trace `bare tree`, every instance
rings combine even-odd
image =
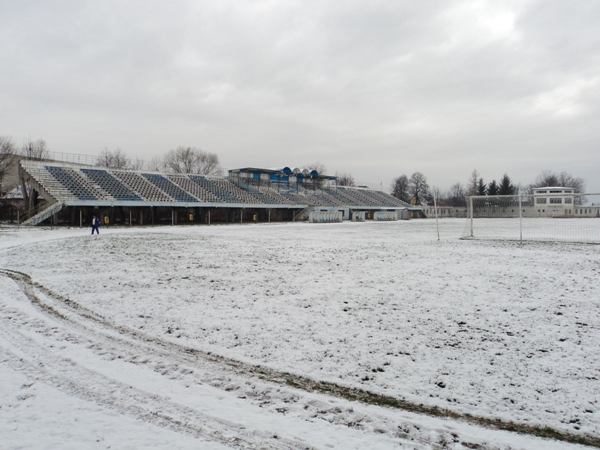
[[[152,158],[149,162],[149,170],[156,171],[164,171],[165,169],[165,162],[163,157],[162,157],[157,156]]]
[[[450,206],[456,206],[461,207],[466,206],[465,191],[463,185],[459,182],[458,182],[451,186],[447,196],[447,199]]]
[[[129,168],[129,159],[125,153],[118,147],[115,151],[111,151],[106,148],[101,151],[96,161],[96,165],[98,166],[110,168],[123,169]]]
[[[429,186],[426,179],[425,175],[420,172],[416,172],[411,175],[410,182],[409,190],[411,197],[411,201],[413,198],[416,205],[420,204],[422,200],[424,200],[427,195],[429,191]]]
[[[209,175],[215,175],[220,174],[221,170],[218,156],[213,153],[202,152],[199,157],[199,173]]]
[[[105,147],[100,153],[96,160],[96,166],[105,167],[110,167],[112,156],[110,151]]]
[[[336,184],[339,186],[355,186],[355,181],[351,173],[346,173],[346,172],[338,174],[336,171],[336,179],[337,177]]]
[[[197,157],[193,148],[189,147],[180,147],[169,151],[165,158],[165,165],[168,170],[177,173],[193,173],[196,166],[196,161]]]
[[[467,185],[467,194],[468,196],[472,196],[477,195],[479,178],[480,178],[479,173],[475,168],[472,172]]]
[[[140,170],[144,169],[144,164],[145,166],[144,160],[137,158],[134,160],[130,160],[129,163],[128,168],[130,168],[132,170]]]
[[[21,154],[29,159],[39,161],[47,159],[49,155],[46,142],[42,139],[39,139],[36,141],[27,140],[23,145],[21,149]]]
[[[1,188],[3,179],[17,161],[16,156],[17,151],[15,145],[9,137],[4,136],[0,136],[0,188]]]
[[[185,147],[181,146],[169,151],[165,157],[164,162],[165,168],[175,173],[190,173],[208,175],[218,174],[221,170],[218,156],[212,153],[208,153],[200,149],[193,147]]]
[[[410,188],[410,182],[408,178],[405,174],[401,175],[393,180],[391,188],[392,192],[391,195],[407,203],[410,199],[409,186]]]
[[[302,169],[306,169],[310,171],[314,170],[320,175],[325,175],[327,170],[325,165],[321,163],[318,161],[315,162],[310,164],[305,165]]]
[[[574,188],[576,193],[584,193],[586,189],[586,184],[584,179],[580,177],[575,177],[571,175],[564,171],[559,174],[559,182],[561,186]]]
[[[117,148],[113,153],[113,167],[116,168],[123,169],[128,168],[129,164],[129,159],[125,153],[119,148]]]
[[[438,207],[439,206],[444,206],[446,203],[446,198],[441,189],[435,186],[433,186],[425,196],[430,204],[433,204],[434,198],[435,196],[435,201]]]
[[[554,173],[551,171],[544,171],[539,175],[537,176],[534,182],[529,188],[544,187],[573,187],[576,193],[583,193],[585,190],[586,184],[584,179],[580,177],[576,177],[564,171],[558,174]]]

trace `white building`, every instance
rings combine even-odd
[[[532,216],[545,217],[599,217],[600,210],[600,206],[596,205],[580,205],[576,198],[575,189],[568,187],[542,187],[533,189],[533,197],[534,203]]]

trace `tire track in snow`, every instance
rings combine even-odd
[[[493,429],[505,430],[575,443],[600,447],[600,439],[593,436],[574,435],[561,430],[527,425],[464,414],[436,407],[431,407],[373,393],[359,389],[346,387],[329,382],[325,382],[238,361],[180,345],[141,333],[136,330],[121,326],[117,326],[98,314],[69,299],[55,293],[35,282],[25,273],[0,268],[0,273],[13,279],[32,302],[47,313],[67,322],[71,325],[111,341],[116,345],[138,346],[141,350],[197,368],[207,365],[220,368],[222,373],[204,375],[200,380],[225,390],[233,390],[244,389],[241,384],[227,377],[228,373],[256,379],[279,385],[280,389],[276,389],[263,386],[259,392],[244,390],[242,398],[248,397],[263,404],[281,403],[281,394],[273,391],[287,388],[298,389],[308,392],[315,392],[349,400],[359,401],[363,403],[389,407],[431,416],[458,420]],[[413,440],[413,445],[420,440],[419,433],[412,433],[404,426],[397,426],[401,431],[392,432],[395,436]],[[329,418],[329,422],[362,428],[366,424],[354,423],[344,418]],[[36,293],[36,289],[44,295],[52,304],[44,300]],[[129,354],[130,362],[136,363],[136,356]],[[326,415],[335,415],[336,411],[329,410]],[[322,413],[317,405],[314,412]],[[304,405],[307,410],[311,405]],[[485,443],[478,443],[489,448]],[[91,321],[94,325],[85,324]],[[318,417],[317,413],[310,417]],[[126,350],[120,348],[117,352]]]
[[[146,391],[110,378],[98,372],[86,368],[71,359],[59,356],[21,331],[24,329],[47,335],[58,330],[41,321],[27,317],[19,311],[0,305],[1,319],[4,324],[0,338],[0,362],[22,373],[35,380],[54,387],[63,392],[157,426],[195,437],[218,442],[239,449],[306,449],[308,445],[276,437],[271,433],[249,430],[242,425],[204,414],[194,409],[172,401],[160,395]],[[86,338],[67,333],[65,337],[71,341]],[[93,340],[87,343],[93,345]]]

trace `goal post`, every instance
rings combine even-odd
[[[528,241],[554,241],[600,243],[600,194],[596,193],[577,194],[564,188],[536,189],[533,193],[499,196],[469,196],[467,203],[468,212],[462,239],[482,239]]]

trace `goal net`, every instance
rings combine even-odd
[[[535,189],[534,194],[525,194],[505,196],[473,196],[468,198],[468,213],[462,239],[477,239],[580,242],[585,243],[600,243],[600,194],[577,194],[566,188]]]

